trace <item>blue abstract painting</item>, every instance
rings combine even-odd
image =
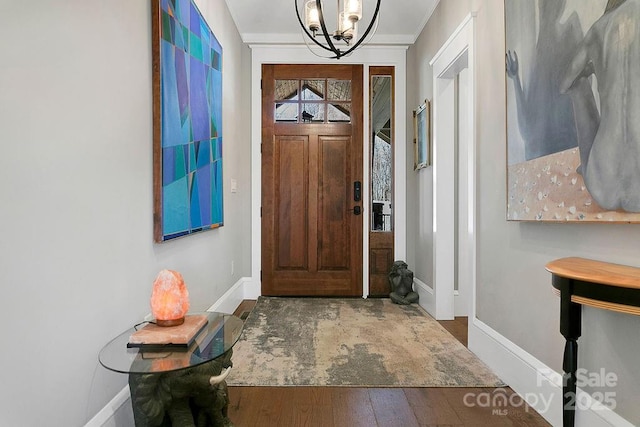
[[[160,242],[223,226],[222,143],[222,47],[192,0],[158,0],[153,2],[154,129],[154,239]]]

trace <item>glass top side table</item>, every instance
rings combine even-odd
[[[127,330],[108,343],[99,353],[99,360],[102,366],[113,371],[128,374],[148,374],[159,373],[194,367],[219,357],[231,349],[240,337],[244,322],[236,316],[214,312],[194,313],[207,315],[208,323],[200,333],[196,335],[196,341],[187,349],[147,350],[139,348],[127,348],[129,337],[136,331],[133,327]]]
[[[99,353],[100,364],[110,370],[129,375],[129,386],[136,427],[167,426],[194,427],[198,425],[215,426],[232,424],[227,416],[228,396],[225,378],[231,367],[232,348],[240,337],[243,327],[243,321],[238,317],[226,314],[213,312],[191,313],[207,315],[207,324],[195,337],[195,341],[187,348],[152,349],[128,348],[127,344],[135,329],[131,328],[121,334],[107,344]]]

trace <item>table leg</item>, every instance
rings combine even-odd
[[[576,394],[576,378],[578,355],[578,345],[577,341],[581,334],[581,305],[571,302],[572,286],[572,280],[559,277],[554,277],[554,285],[558,283],[561,294],[560,330],[566,341],[563,360],[563,427],[573,427],[575,424],[575,413],[577,397]]]
[[[565,345],[564,353],[563,366],[564,375],[563,376],[563,426],[568,427],[573,427],[575,424],[576,387],[577,356],[578,346],[577,341],[572,339],[568,339]]]

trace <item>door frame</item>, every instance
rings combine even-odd
[[[246,279],[243,298],[254,299],[261,295],[261,285],[260,276],[262,255],[261,250],[261,224],[260,211],[262,195],[261,186],[261,158],[260,149],[262,134],[261,114],[262,110],[261,82],[262,64],[335,64],[336,60],[322,60],[309,51],[306,46],[280,45],[250,45],[251,51],[251,185],[251,255],[251,278]],[[369,78],[368,67],[372,65],[379,66],[394,66],[396,71],[395,92],[396,96],[395,113],[397,118],[407,117],[406,110],[406,45],[380,47],[370,46],[361,47],[349,57],[340,59],[340,63],[353,64],[362,64],[364,69],[363,81],[367,82]],[[396,259],[406,259],[406,178],[407,164],[413,160],[407,158],[407,144],[398,143],[395,148],[394,167],[394,189],[396,214],[394,218],[394,246]],[[363,282],[362,296],[367,297],[369,289],[368,275],[364,274],[369,268],[369,259],[368,222],[363,220]],[[399,119],[396,123],[395,141],[407,141],[407,122]],[[363,161],[363,188],[368,188],[370,184],[370,168],[367,161]],[[369,114],[363,114],[363,141],[367,141],[367,134],[369,127]],[[367,207],[370,203],[368,192],[363,192],[364,215],[368,215]],[[363,105],[369,105],[369,90],[364,90]],[[363,158],[368,160],[368,145],[363,143]]]
[[[469,317],[475,318],[476,260],[476,131],[476,76],[474,46],[474,16],[470,13],[457,28],[434,56],[430,63],[433,69],[433,182],[433,289],[421,304],[436,320],[449,320],[454,318],[455,308],[454,280],[455,274],[455,222],[459,221],[455,214],[455,207],[451,202],[451,195],[454,189],[454,181],[458,179],[454,172],[455,152],[450,140],[453,132],[446,132],[447,127],[453,119],[453,112],[444,110],[443,105],[452,107],[455,103],[453,90],[449,89],[440,93],[446,81],[453,85],[453,78],[464,68],[468,69],[467,103],[469,138],[465,141],[460,140],[460,152],[466,154],[466,159],[462,160],[460,167],[467,167],[467,182],[459,182],[459,188],[463,186],[467,197],[468,215],[466,219],[469,232],[461,237],[458,252],[465,252],[467,268],[458,280],[468,280]]]

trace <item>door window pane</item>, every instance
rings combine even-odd
[[[276,122],[297,122],[298,112],[298,108],[299,104],[297,103],[275,103],[275,112],[274,116]]]
[[[392,76],[376,75],[371,77],[371,99],[370,121],[372,137],[371,142],[371,197],[372,201],[371,212],[371,231],[385,232],[392,231],[392,212],[393,164],[392,145],[393,138],[392,119]]]
[[[351,104],[347,103],[330,103],[328,106],[328,110],[327,114],[328,122],[350,122],[350,116]]]
[[[299,80],[275,80],[274,97],[275,100],[298,100]]]
[[[328,88],[327,92],[329,100],[340,101],[351,101],[351,81],[347,80],[328,80],[327,84]]]
[[[303,80],[302,83],[302,100],[325,100],[325,80]]]
[[[325,103],[307,103],[302,105],[302,109],[301,118],[300,122],[307,122],[305,123],[314,122],[325,122]]]

